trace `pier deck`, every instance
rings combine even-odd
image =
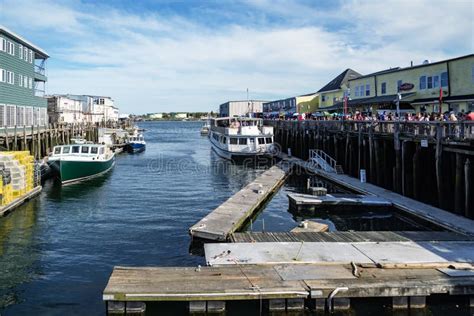
[[[357,266],[356,271],[352,265],[339,265],[324,266],[313,264],[281,264],[277,265],[249,265],[191,268],[164,267],[160,268],[137,268],[115,267],[103,294],[103,300],[107,302],[131,302],[135,301],[146,302],[173,301],[189,302],[189,311],[207,312],[210,306],[218,307],[217,311],[225,312],[226,301],[239,300],[259,300],[261,305],[266,300],[266,310],[302,310],[306,304],[317,310],[350,308],[350,298],[391,297],[393,308],[424,308],[426,303],[426,296],[433,294],[466,295],[472,297],[474,293],[474,276],[471,270],[457,270],[441,268],[397,268],[383,269],[372,266]]]
[[[352,231],[338,231],[336,232],[247,232],[235,233],[231,235],[231,241],[237,243],[274,242],[376,242],[401,241],[474,241],[474,237],[446,231],[362,231],[358,232]]]
[[[290,207],[297,210],[304,209],[314,209],[315,207],[327,205],[352,206],[392,206],[391,202],[379,197],[375,196],[352,195],[342,194],[328,194],[324,196],[316,196],[307,194],[295,193],[288,194]]]
[[[189,233],[194,237],[210,240],[223,241],[227,240],[229,235],[239,229],[255,212],[283,183],[290,170],[280,163],[279,163],[263,173],[256,179],[234,195],[194,225],[189,228]]]
[[[313,173],[339,185],[346,187],[358,193],[370,195],[382,198],[392,203],[396,207],[406,212],[424,219],[442,227],[455,231],[467,234],[474,235],[474,221],[464,217],[451,213],[430,205],[423,203],[369,183],[362,183],[359,179],[343,174],[339,174],[327,172],[313,168],[303,160],[295,157],[288,157],[282,153],[282,157],[290,163],[307,169]]]
[[[0,207],[0,217],[6,216],[8,214],[13,210],[22,204],[31,199],[37,195],[41,193],[42,187],[38,186],[34,188],[29,192],[24,195],[17,198],[10,203],[4,206]]]
[[[383,242],[305,242],[277,242],[255,243],[215,243],[205,244],[206,263],[212,266],[256,264],[254,265],[271,264],[285,264],[308,263],[326,265],[355,263],[363,265],[374,264],[379,267],[396,266],[410,267],[415,266],[419,267],[428,266],[447,267],[451,265],[458,265],[472,269],[474,261],[474,241],[443,241],[395,242],[391,241]]]

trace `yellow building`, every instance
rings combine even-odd
[[[400,107],[405,110],[433,112],[439,112],[440,94],[442,90],[442,104],[441,113],[450,110],[457,112],[474,111],[474,53],[466,56],[435,62],[425,61],[421,64],[403,68],[394,68],[381,71],[349,80],[350,98],[348,104],[349,108],[365,111],[386,110],[395,110],[395,102],[399,93],[401,94]],[[343,105],[342,102],[334,105],[333,109],[342,109]]]
[[[348,89],[348,84],[349,80],[357,78],[362,75],[357,72],[348,68],[343,72],[336,77],[317,92],[319,95],[319,108],[323,110],[328,107],[332,106],[337,103],[342,102],[344,95]]]
[[[318,107],[319,99],[317,93],[312,93],[308,94],[267,102],[263,103],[263,112],[268,116],[270,115],[275,116],[287,114],[300,113],[307,113],[314,112]]]

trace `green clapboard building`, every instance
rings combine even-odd
[[[45,65],[49,55],[43,50],[15,33],[0,25],[0,128],[4,128],[44,125],[48,124],[47,109],[47,99],[43,98],[45,91],[45,85],[47,80],[45,72]]]

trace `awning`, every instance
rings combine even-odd
[[[361,106],[368,106],[386,104],[395,104],[398,96],[396,95],[387,95],[350,100],[348,100],[347,108],[353,108]],[[319,110],[330,111],[340,110],[344,108],[344,102],[339,102],[329,107],[320,108]],[[401,94],[401,98],[400,103],[410,103],[416,94],[417,93],[405,93]]]

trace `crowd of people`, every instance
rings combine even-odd
[[[339,120],[362,121],[399,121],[398,116],[396,112],[389,111],[365,112],[355,111],[354,113],[342,114],[307,113],[303,113],[285,117],[280,117],[280,119],[293,120]],[[441,121],[445,122],[474,121],[474,112],[469,111],[465,113],[463,110],[457,113],[453,111],[447,111],[443,113],[431,112],[432,113],[424,112],[420,112],[416,113],[412,112],[405,112],[400,115],[400,121],[429,122]]]

